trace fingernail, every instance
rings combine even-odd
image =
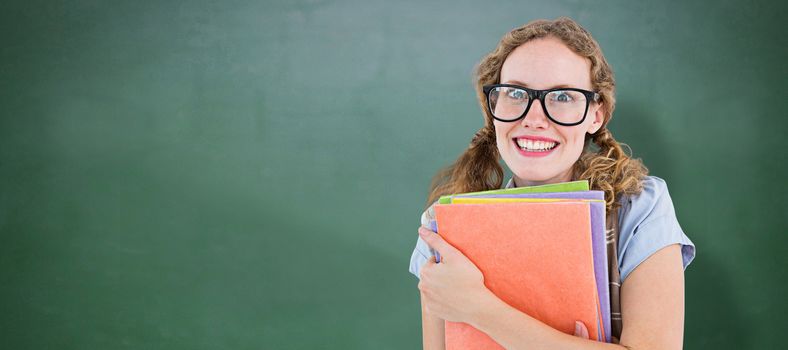
[[[579,335],[581,331],[581,329],[580,325],[578,321],[576,321],[575,324],[575,334],[578,334]]]

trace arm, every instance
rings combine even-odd
[[[443,320],[426,311],[424,299],[422,295],[422,320],[423,342],[423,349],[428,350],[445,350],[445,337],[444,328],[445,324]]]
[[[684,272],[682,262],[681,245],[675,244],[664,248],[655,253],[638,266],[627,278],[622,286],[621,291],[622,322],[624,326],[621,338],[621,343],[630,345],[633,349],[647,349],[651,348],[666,349],[681,349],[683,345],[684,313]]]
[[[515,309],[496,298],[488,300],[487,310],[473,318],[471,324],[489,335],[500,344],[509,349],[681,349],[683,338],[684,304],[684,286],[683,269],[680,245],[671,245],[655,253],[638,266],[629,276],[622,287],[621,294],[624,327],[619,345],[590,341],[562,333]]]

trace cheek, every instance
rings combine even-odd
[[[506,144],[508,137],[509,130],[511,129],[511,126],[506,124],[512,124],[510,123],[504,123],[496,121],[494,123],[496,139],[496,142],[499,148],[499,149]]]
[[[567,147],[566,151],[576,160],[577,157],[579,157],[583,150],[585,141],[585,132],[577,132],[570,135],[571,139],[568,139]]]
[[[571,135],[571,144],[576,145],[582,145],[584,141],[584,137],[585,133],[583,132],[576,132]]]
[[[561,133],[564,139],[565,152],[572,155],[581,153],[583,148],[584,142],[585,132],[581,129],[568,129],[568,127],[563,127]]]
[[[557,132],[563,140],[564,144],[568,146],[573,146],[578,143],[582,143],[585,132],[585,124],[580,124],[582,125],[568,127],[564,126],[554,125]]]

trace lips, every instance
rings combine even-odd
[[[512,139],[519,152],[523,155],[529,157],[538,157],[545,156],[551,153],[561,144],[553,139],[545,137],[535,136],[520,136]]]
[[[520,148],[525,149],[530,151],[549,150],[554,148],[558,146],[559,142],[553,139],[545,137],[520,136],[512,139]]]
[[[512,139],[516,141],[519,139],[529,140],[536,141],[542,141],[558,143],[558,141],[550,138],[538,136],[523,135],[525,136],[521,136],[515,137]]]

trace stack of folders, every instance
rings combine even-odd
[[[445,240],[466,255],[482,271],[487,288],[509,305],[562,332],[574,334],[576,320],[583,322],[592,340],[610,342],[610,308],[605,231],[605,204],[603,191],[590,191],[587,180],[555,184],[443,196],[435,207],[435,220],[430,224]],[[446,349],[504,349],[484,333],[465,323],[445,322]]]

